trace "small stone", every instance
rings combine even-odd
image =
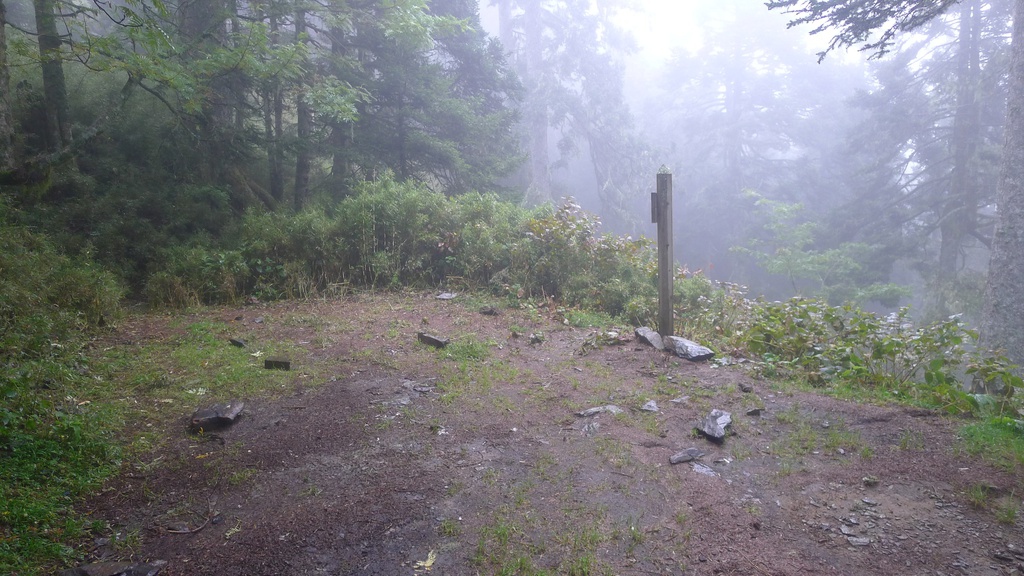
[[[277,369],[286,371],[290,370],[290,360],[282,357],[267,357],[264,362],[264,369]]]
[[[715,477],[718,475],[713,469],[705,465],[698,463],[694,463],[693,468],[694,472],[703,475]]]
[[[499,310],[492,306],[485,306],[480,309],[480,313],[484,315],[491,316],[499,316],[500,314]]]
[[[241,414],[246,403],[238,400],[234,400],[225,404],[217,404],[211,407],[198,410],[192,414],[190,427],[193,432],[207,431],[226,427],[234,423]]]
[[[870,475],[862,478],[862,482],[864,486],[869,487],[874,487],[879,484],[879,480],[876,476]]]
[[[862,502],[868,505],[869,506],[878,506],[878,502],[872,499],[868,498],[864,497],[866,498],[862,498]]]
[[[635,334],[639,340],[651,346],[660,351],[665,349],[665,345],[661,336],[659,333],[648,327],[640,327],[635,330]]]
[[[739,386],[740,390],[745,393],[750,393],[753,391],[753,387],[750,384],[746,383],[740,383]]]
[[[726,429],[731,425],[731,414],[719,409],[713,409],[708,415],[697,430],[702,433],[710,440],[717,442],[723,441],[727,433]]]
[[[449,344],[449,339],[444,339],[424,332],[420,332],[416,335],[419,341],[425,344],[439,349],[444,348]]]
[[[594,435],[599,431],[600,427],[600,423],[595,421],[591,421],[584,425],[581,431],[584,436],[590,437]]]
[[[691,461],[706,455],[696,447],[692,447],[675,454],[670,457],[670,463],[674,465]]]
[[[854,546],[861,547],[868,546],[871,542],[869,538],[861,537],[848,536],[847,540],[850,544]]]
[[[244,348],[246,345],[246,343],[244,339],[236,338],[232,338],[228,341],[233,345],[240,348]]]
[[[695,362],[708,360],[714,357],[715,353],[708,348],[697,343],[686,339],[674,336],[670,336],[662,338],[666,349],[671,351],[680,357]]]
[[[531,333],[529,337],[530,344],[540,344],[544,342],[545,338],[542,333]]]
[[[613,405],[604,405],[606,406],[593,407],[577,413],[578,416],[583,417],[588,417],[607,412],[613,414],[619,414],[624,412],[623,408]]]
[[[253,320],[255,324],[260,324],[264,323],[264,317],[260,316],[258,317],[257,317]]]
[[[759,416],[763,413],[761,408],[755,408],[748,410],[746,413],[747,416]]]
[[[58,576],[155,576],[167,565],[167,561],[161,560],[155,560],[147,563],[106,562],[87,564],[60,572]]]
[[[658,412],[659,410],[657,403],[653,400],[648,400],[641,408],[642,411],[651,412]]]
[[[451,300],[457,298],[457,293],[447,292],[436,295],[436,299],[443,300]]]

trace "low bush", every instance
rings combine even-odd
[[[0,340],[0,486],[0,573],[20,573],[24,562],[56,562],[75,554],[66,544],[78,535],[85,525],[70,512],[72,503],[116,468],[117,453],[107,434],[115,424],[87,403],[77,401],[78,392],[92,379],[82,350],[85,334],[115,317],[123,291],[114,277],[86,258],[71,259],[59,253],[47,238],[5,221],[0,223]]]

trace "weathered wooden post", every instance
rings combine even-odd
[[[652,222],[657,223],[658,237],[659,309],[658,320],[658,331],[662,337],[674,335],[672,302],[674,273],[672,199],[672,176],[667,167],[662,166],[657,175],[657,191],[652,194]]]

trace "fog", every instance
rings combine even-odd
[[[855,301],[882,309],[909,304],[923,317],[979,313],[1001,139],[1009,17],[1006,4],[965,1],[940,20],[901,38],[889,53],[878,59],[855,49],[834,50],[818,62],[832,37],[827,33],[812,36],[806,27],[788,27],[789,15],[768,11],[761,2],[635,2],[629,11],[610,3],[543,2],[536,4],[481,0],[481,21],[488,34],[501,39],[527,91],[523,125],[548,128],[524,130],[523,145],[533,160],[517,177],[526,203],[572,197],[601,219],[607,232],[656,237],[649,204],[659,166],[674,173],[675,258],[684,269],[749,287],[749,293],[778,299],[796,294]],[[548,15],[531,22],[525,4]],[[498,3],[508,8],[502,22]]]

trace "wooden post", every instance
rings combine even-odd
[[[658,235],[659,310],[658,319],[658,331],[662,337],[674,335],[673,316],[673,290],[674,270],[673,241],[672,177],[671,172],[663,166],[657,175],[657,192],[652,195],[652,220],[657,223]]]

